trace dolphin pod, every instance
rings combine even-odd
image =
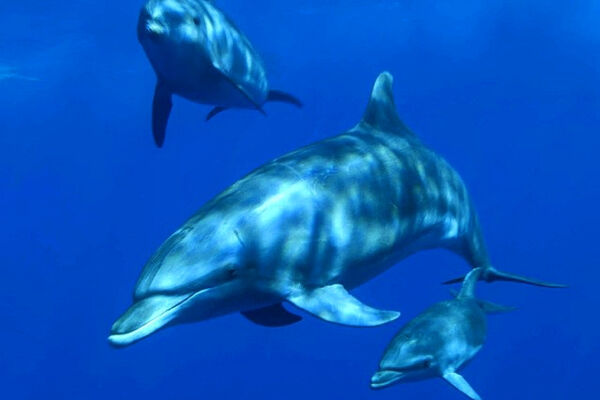
[[[281,326],[297,322],[301,318],[282,306],[283,301],[326,321],[351,326],[374,326],[394,321],[401,313],[372,308],[352,296],[348,291],[371,279],[407,256],[425,249],[446,248],[461,256],[474,268],[478,268],[478,278],[488,281],[509,280],[543,286],[559,286],[497,271],[490,263],[476,214],[461,178],[447,162],[423,144],[398,118],[392,92],[392,76],[385,71],[376,79],[363,119],[349,131],[288,153],[258,168],[209,201],[162,244],[146,264],[135,286],[133,304],[112,326],[109,341],[116,346],[128,346],[163,328],[185,322],[199,321],[239,311],[252,322],[267,326]]]
[[[379,370],[371,377],[371,388],[380,389],[397,383],[413,381],[436,377],[441,377],[457,389],[472,399],[480,400],[479,395],[457,371],[473,358],[478,353],[485,341],[487,330],[485,314],[512,311],[513,307],[505,307],[474,298],[474,287],[483,269],[475,268],[465,277],[462,288],[454,300],[443,301],[435,304],[407,323],[394,337],[386,349],[379,365]]]
[[[207,120],[229,108],[246,108],[255,109],[264,114],[263,104],[268,101],[282,101],[301,107],[302,103],[292,95],[276,90],[270,90],[263,61],[244,34],[218,9],[210,1],[198,0],[148,0],[141,9],[138,22],[138,39],[155,71],[157,78],[153,102],[152,119],[152,129],[155,142],[158,147],[163,147],[168,119],[172,108],[172,94],[176,94],[194,102],[216,106],[206,116]]]

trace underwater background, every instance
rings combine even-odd
[[[135,28],[142,1],[0,1],[0,321],[0,376],[2,399],[241,398],[460,399],[464,396],[439,379],[403,384],[375,392],[369,388],[369,380],[387,343],[401,326],[432,303],[451,297],[443,281],[466,273],[470,266],[448,251],[436,250],[415,254],[354,291],[366,305],[403,311],[400,320],[377,328],[349,328],[326,323],[306,315],[301,323],[282,328],[263,328],[235,314],[203,322],[166,329],[126,349],[111,349],[106,340],[111,324],[130,304],[131,292],[141,268],[157,247],[205,202],[252,169],[281,154],[348,129],[359,121],[377,73],[387,69],[393,74],[396,103],[401,119],[430,147],[448,160],[463,177],[478,212],[493,264],[502,270],[570,285],[568,289],[547,289],[511,283],[478,284],[478,297],[519,308],[514,312],[490,317],[487,343],[462,374],[484,399],[561,399],[597,397],[597,360],[600,356],[599,291],[600,167],[600,2],[591,0],[539,1],[320,0],[254,1],[216,0],[217,4],[249,38],[266,62],[271,86],[294,93],[306,104],[302,110],[276,103],[266,105],[267,118],[254,111],[231,110],[205,124],[204,117],[210,108],[175,97],[166,146],[157,150],[151,138],[150,115],[155,76],[136,38]]]

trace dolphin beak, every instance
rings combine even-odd
[[[378,389],[386,387],[398,382],[405,374],[401,372],[397,371],[389,370],[380,370],[372,376],[370,385],[372,389]]]
[[[181,295],[156,295],[137,301],[112,325],[111,332],[108,338],[109,343],[116,347],[122,347],[127,346],[136,342],[164,327],[178,315],[178,312],[184,305],[195,293]]]

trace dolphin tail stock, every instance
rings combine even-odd
[[[299,99],[292,95],[288,93],[282,91],[276,90],[269,90],[267,97],[267,101],[272,102],[282,102],[286,103],[291,104],[299,108],[303,108],[303,103]]]
[[[564,288],[568,287],[567,285],[543,281],[526,277],[519,275],[500,271],[493,267],[484,267],[481,273],[480,279],[490,282],[497,281],[507,281],[527,284],[535,286],[551,288]],[[462,282],[466,277],[459,277],[443,282],[443,284],[450,284]]]

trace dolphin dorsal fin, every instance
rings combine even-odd
[[[417,138],[403,123],[398,116],[395,104],[392,87],[393,83],[393,77],[389,72],[385,71],[378,76],[373,86],[370,98],[362,119],[359,125],[367,125],[368,128],[388,133],[392,133],[410,138]]]
[[[474,298],[474,293],[476,284],[480,277],[482,272],[482,267],[472,269],[465,277],[461,289],[456,297],[459,299],[470,298]]]

